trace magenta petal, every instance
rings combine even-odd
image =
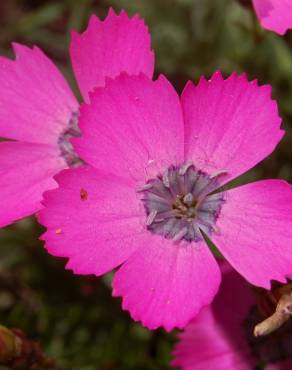
[[[122,72],[126,72],[130,75],[136,75],[142,72],[151,78],[153,73],[154,65],[154,55],[151,49],[151,41],[147,26],[144,23],[137,15],[130,19],[123,10],[118,16],[111,9],[108,15],[104,21],[99,20],[96,16],[91,16],[87,30],[83,34],[72,33],[72,38],[70,50],[74,72],[84,99],[88,101],[88,92],[92,91],[95,87],[104,85],[106,77],[114,78]]]
[[[67,267],[80,274],[93,274],[100,275],[109,271],[120,264],[140,246],[145,237],[145,228],[140,221],[140,214],[145,211],[140,208],[140,203],[133,188],[124,180],[103,174],[90,167],[85,166],[77,169],[66,170],[57,175],[56,179],[60,187],[45,194],[44,208],[39,215],[39,220],[48,230],[41,238],[46,241],[46,247],[51,254],[58,256],[68,257],[69,261]]]
[[[249,370],[253,369],[256,363],[252,357],[250,349],[244,333],[243,324],[248,314],[253,301],[252,292],[245,282],[235,271],[230,269],[227,264],[224,263],[222,281],[219,291],[211,305],[204,308],[194,320],[187,326],[182,334],[173,354],[174,358],[172,365],[177,366],[184,370]]]
[[[291,275],[292,267],[292,250],[291,246],[292,234],[292,187],[284,181],[276,180],[263,180],[227,191],[226,202],[223,206],[216,225],[219,230],[219,234],[213,233],[212,240],[235,269],[251,283],[269,289],[271,279],[284,282],[287,275]]]
[[[287,30],[292,28],[292,0],[252,0],[258,17],[261,23],[262,27],[275,32],[281,35],[285,34]]]
[[[244,75],[239,76],[233,74],[225,80],[218,71],[213,76],[209,82],[202,77],[197,87],[190,83],[188,83],[182,95],[182,99],[185,121],[185,146],[186,158],[191,159],[200,168],[211,174],[220,171],[228,172],[222,179],[223,183],[234,178],[251,168],[270,154],[283,136],[283,132],[280,128],[281,121],[278,115],[277,106],[275,102],[271,100],[271,91],[270,86],[259,87],[255,81],[249,82]]]
[[[153,81],[145,76],[128,76],[124,74],[113,80],[108,80],[105,88],[98,88],[91,96],[91,104],[85,104],[81,107],[80,122],[82,137],[73,141],[75,147],[80,156],[88,163],[98,169],[124,177],[128,177],[137,180],[144,184],[147,175],[151,176],[150,172],[155,170],[155,176],[160,172],[164,171],[168,166],[183,163],[184,159],[183,146],[183,120],[180,102],[177,94],[168,81],[162,75],[157,81]]]
[[[1,195],[0,218],[0,227],[5,226],[23,217],[33,214],[41,208],[42,193],[46,190],[56,187],[56,183],[52,178],[60,169],[64,168],[65,164],[61,158],[58,158],[58,149],[44,144],[25,143],[15,142],[2,142],[0,145],[0,191]]]
[[[200,242],[193,244],[182,242],[178,245],[168,239],[150,234],[148,238],[144,243],[143,247],[139,248],[122,266],[115,275],[113,283],[113,296],[123,296],[123,308],[129,310],[133,319],[141,322],[150,329],[155,329],[162,325],[168,331],[176,327],[184,327],[199,311],[205,305],[210,303],[217,291],[220,281],[220,271],[216,261],[204,243]]]
[[[1,82],[0,87],[0,137],[15,139],[28,142],[49,143],[56,143],[59,136],[71,118],[72,112],[78,111],[78,104],[63,76],[61,74],[49,59],[36,46],[32,49],[18,44],[13,45],[16,56],[15,61],[0,56],[0,78]]]

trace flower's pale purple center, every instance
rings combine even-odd
[[[61,156],[65,159],[66,162],[69,167],[75,167],[81,163],[83,163],[82,162],[74,150],[74,149],[70,141],[71,137],[79,137],[80,135],[80,130],[78,126],[78,112],[73,112],[73,113],[67,127],[64,131],[60,136],[58,142],[59,147],[61,152]]]
[[[243,324],[246,336],[248,342],[252,352],[256,359],[261,363],[275,363],[283,360],[287,358],[292,357],[292,321],[288,320],[285,324],[274,332],[266,336],[255,337],[253,333],[255,325],[262,321],[265,317],[260,312],[257,305],[251,306],[251,308],[248,316]]]
[[[172,166],[167,169],[164,174],[150,180],[139,190],[143,193],[143,201],[147,216],[146,223],[148,230],[154,233],[176,241],[183,239],[190,242],[196,242],[203,239],[201,231],[209,236],[216,228],[215,224],[224,201],[224,193],[209,194],[219,187],[218,174],[211,176],[202,171],[196,169],[192,163],[189,162],[180,166]]]

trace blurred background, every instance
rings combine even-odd
[[[226,75],[234,71],[247,73],[250,79],[256,78],[262,83],[270,83],[273,87],[273,97],[278,101],[286,136],[273,155],[236,182],[242,183],[261,178],[280,177],[292,182],[292,31],[282,38],[270,32],[261,29],[249,1],[229,0],[96,0],[8,0],[0,2],[0,54],[12,57],[10,43],[14,41],[39,46],[53,59],[64,73],[78,94],[71,69],[68,51],[71,29],[82,31],[86,26],[89,16],[93,13],[104,19],[110,6],[117,10],[123,8],[131,15],[139,12],[149,26],[156,58],[156,74],[165,73],[180,92],[188,78],[197,82],[200,75],[210,76],[218,68]],[[38,238],[42,231],[34,219],[26,219],[10,227],[0,230],[0,323],[6,326],[22,329],[30,338],[41,342],[45,352],[56,361],[53,370],[165,370],[169,369],[170,353],[175,340],[175,333],[167,334],[161,330],[150,332],[132,321],[127,313],[120,310],[120,300],[111,298],[110,275],[100,279],[90,277],[79,277],[64,269],[65,260],[55,258],[47,254]],[[0,370],[9,369],[0,365]]]

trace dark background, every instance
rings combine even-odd
[[[71,29],[84,30],[90,14],[94,13],[103,18],[107,13],[109,6],[117,10],[123,8],[130,14],[139,13],[149,25],[156,57],[156,73],[166,73],[179,92],[189,78],[197,82],[200,75],[204,74],[209,77],[218,68],[226,75],[234,71],[247,73],[250,79],[256,78],[262,83],[272,83],[274,98],[278,100],[286,135],[274,154],[238,181],[245,182],[260,178],[277,177],[292,181],[292,32],[282,37],[261,29],[251,7],[245,7],[235,0],[114,0],[110,1],[74,0],[45,1],[29,0],[9,0],[0,2],[0,54],[12,57],[10,42],[15,41],[30,45],[37,44],[55,61],[77,91],[70,66],[68,50]],[[119,300],[111,298],[110,285],[111,275],[99,279],[92,277],[79,277],[64,269],[65,261],[48,255],[37,240],[42,230],[33,219],[26,219],[13,226],[0,230],[0,323],[9,327],[21,328],[32,338],[40,340],[46,352],[56,360],[58,369],[91,370],[164,370],[169,369],[170,354],[175,338],[175,333],[167,334],[160,330],[151,332],[130,320],[127,313],[121,311]],[[8,369],[0,365],[0,370]]]

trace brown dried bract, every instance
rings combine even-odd
[[[264,336],[270,334],[278,329],[287,321],[292,318],[292,287],[291,283],[289,283],[277,289],[275,293],[278,293],[272,295],[277,303],[276,305],[275,312],[262,322],[255,326],[254,331],[254,336]],[[279,295],[279,297],[276,296]]]
[[[56,369],[54,360],[46,356],[39,342],[29,339],[21,329],[10,329],[0,325],[0,365],[6,365],[10,369],[41,370],[52,370]]]

